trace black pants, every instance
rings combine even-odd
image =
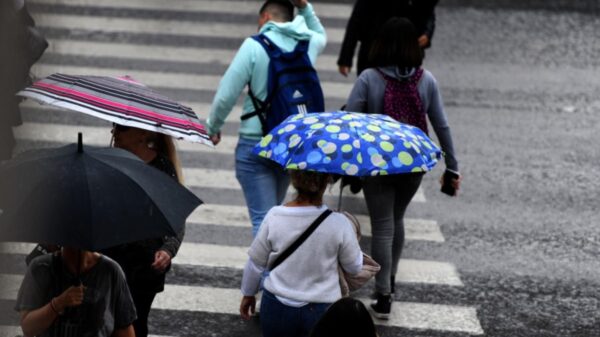
[[[157,293],[153,291],[141,290],[136,290],[135,287],[130,287],[130,291],[136,308],[137,314],[137,319],[133,323],[134,328],[136,337],[148,337],[148,318],[151,307],[154,299]]]

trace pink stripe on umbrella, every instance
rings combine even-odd
[[[70,89],[47,83],[37,82],[34,86],[51,89],[57,91],[67,93],[74,96],[84,98],[90,101],[128,111],[131,111],[144,116],[153,117],[157,119],[167,121],[175,124],[191,126],[192,127],[204,131],[203,125],[195,123],[191,121],[156,113],[136,107],[126,105],[116,102],[111,101],[95,96],[84,93],[76,90]]]

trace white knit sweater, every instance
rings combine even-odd
[[[295,252],[269,274],[264,283],[266,289],[277,296],[301,302],[324,303],[333,303],[341,297],[337,267],[339,262],[344,270],[352,274],[358,273],[362,266],[362,253],[353,226],[345,216],[335,212],[328,216]],[[276,206],[270,210],[264,219],[259,231],[248,252],[250,259],[256,266],[268,268],[282,252],[295,241],[326,208],[322,207],[298,207]]]

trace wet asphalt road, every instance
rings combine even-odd
[[[437,173],[426,176],[427,209],[411,206],[412,214],[440,219],[447,242],[439,247],[410,247],[405,251],[430,254],[432,258],[444,258],[456,264],[465,283],[465,289],[434,290],[430,289],[404,289],[399,296],[409,299],[416,293],[435,299],[459,298],[466,303],[477,305],[479,317],[487,336],[600,336],[599,300],[600,210],[600,148],[597,144],[600,118],[599,43],[600,20],[597,15],[565,11],[449,8],[438,10],[438,27],[432,50],[428,53],[426,64],[438,78],[442,87],[464,180],[460,196],[454,200],[435,192]]]

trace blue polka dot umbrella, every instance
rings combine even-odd
[[[398,122],[387,115],[356,113],[339,111],[339,112],[314,113],[290,116],[261,140],[254,149],[254,153],[274,161],[288,169],[309,170],[351,176],[368,176],[422,172],[426,172],[432,169],[441,157],[441,150],[429,137],[418,128]]]

